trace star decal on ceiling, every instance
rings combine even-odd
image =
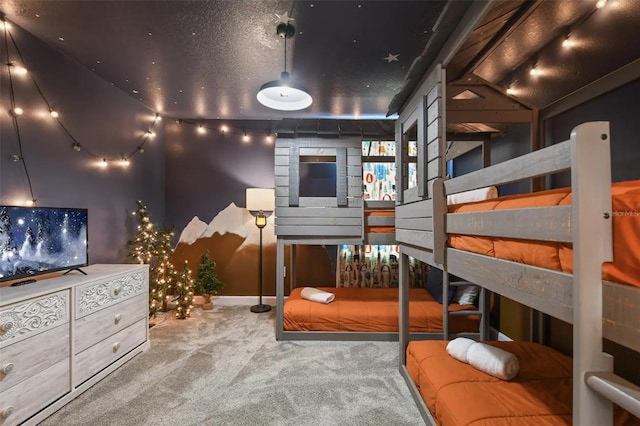
[[[399,61],[398,56],[399,58],[399,54],[393,54],[389,53],[388,56],[383,58],[385,60],[389,63],[393,62],[394,61]]]
[[[285,12],[283,13],[285,14],[275,14],[275,15],[277,18],[276,23],[284,23],[286,24],[295,19],[293,18],[288,16],[289,11]]]

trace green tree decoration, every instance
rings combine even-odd
[[[129,258],[139,263],[150,265],[149,296],[149,317],[155,317],[158,311],[164,306],[166,294],[170,291],[175,280],[177,273],[170,259],[173,252],[171,244],[174,233],[159,229],[150,219],[150,215],[146,206],[141,201],[137,201],[138,209],[132,214],[138,217],[137,233],[133,240],[128,241],[127,245],[129,249]]]
[[[207,250],[200,258],[200,263],[198,267],[195,282],[195,290],[196,294],[208,296],[215,295],[223,288],[224,284],[219,278],[216,271],[216,263],[211,258]]]
[[[185,260],[182,270],[177,274],[175,285],[175,293],[174,300],[176,303],[176,312],[175,314],[177,319],[185,319],[190,316],[191,311],[193,307],[194,281],[191,275],[191,270],[189,269],[188,262]]]

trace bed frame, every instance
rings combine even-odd
[[[363,209],[383,209],[395,207],[395,201],[362,201],[362,138],[342,138],[338,139],[320,138],[278,138],[275,143],[275,192],[276,198],[275,217],[275,233],[277,238],[276,257],[276,340],[314,340],[399,341],[399,332],[333,332],[311,331],[284,331],[284,320],[285,286],[287,280],[291,291],[296,281],[296,245],[385,244],[396,244],[395,233],[365,233],[366,226],[392,226],[396,224],[395,217],[366,217]],[[335,158],[337,173],[337,197],[300,197],[299,169],[302,159],[327,156]],[[419,339],[443,339],[449,335],[442,333],[411,333],[412,337]],[[285,269],[285,245],[291,245],[291,271]],[[479,333],[461,333],[456,336],[478,337]],[[477,311],[463,311],[468,315]]]
[[[640,388],[612,373],[612,358],[602,351],[602,337],[604,337],[640,353],[640,288],[601,281],[601,264],[612,259],[610,140],[608,122],[586,123],[575,128],[569,140],[457,178],[444,180],[444,163],[446,156],[447,88],[445,70],[437,64],[425,78],[421,90],[413,109],[402,113],[396,131],[398,140],[404,140],[410,126],[418,125],[418,188],[403,188],[396,210],[396,233],[400,248],[400,369],[426,422],[435,423],[406,370],[406,348],[411,336],[407,333],[408,315],[408,256],[413,256],[445,271],[549,315],[574,324],[574,367],[573,412],[574,424],[611,424],[612,401],[640,417]],[[483,212],[447,214],[446,195],[484,187],[532,179],[566,170],[571,170],[573,205]],[[574,252],[574,271],[573,275],[457,250],[447,246],[448,233],[573,243]],[[527,111],[517,114],[504,114],[508,121],[527,121]],[[402,150],[398,156],[398,167],[403,171],[408,159]],[[532,127],[537,125],[536,111],[529,111]],[[491,115],[491,108],[483,108],[475,115]],[[473,111],[469,111],[464,120],[476,122]]]

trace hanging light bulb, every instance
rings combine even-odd
[[[108,162],[107,162],[106,158],[102,158],[102,159],[99,164],[100,167],[105,168],[108,166]]]
[[[201,125],[199,125],[197,129],[198,133],[200,134],[204,134],[206,133],[206,129]]]
[[[80,143],[76,142],[74,142],[72,146],[73,149],[77,152],[81,151],[81,147]]]
[[[14,108],[10,110],[11,114],[15,116],[16,117],[22,115],[23,115],[24,111],[22,108],[18,107],[14,107]]]
[[[273,109],[287,111],[294,111],[304,109],[310,106],[313,100],[307,90],[298,85],[290,79],[290,74],[286,71],[287,59],[287,38],[291,38],[295,33],[295,27],[288,22],[278,24],[276,31],[278,35],[284,39],[284,69],[279,80],[270,81],[262,85],[257,95],[257,100],[262,104]]]
[[[536,62],[532,67],[529,72],[530,75],[535,77],[541,75],[541,71],[538,66]]]
[[[228,131],[228,127],[226,125],[222,125],[220,129],[220,130],[222,133],[226,133]]]
[[[575,42],[571,36],[572,35],[567,35],[562,42],[562,47],[566,49],[567,49],[571,48],[575,46]]]
[[[149,138],[154,138],[156,136],[155,132],[151,131],[147,131],[149,132],[146,132],[146,136]]]
[[[60,117],[59,116],[59,114],[55,109],[51,108],[49,109],[51,117],[56,118]]]
[[[243,142],[247,143],[251,140],[250,139],[249,135],[245,132],[242,139],[243,141]]]
[[[596,8],[600,9],[604,7],[606,5],[607,1],[608,0],[598,0],[596,3]]]
[[[130,164],[130,162],[128,158],[124,157],[123,157],[121,161],[121,165],[124,167],[128,167]]]
[[[27,70],[26,68],[17,64],[13,61],[12,61],[8,63],[9,68],[10,66],[10,71],[15,74],[18,75],[23,76],[21,75],[26,75],[28,71]]]
[[[515,95],[516,91],[514,84],[515,83],[511,83],[506,90],[506,93],[509,95]]]
[[[0,26],[3,28],[1,29],[7,30],[11,29],[11,24],[8,22],[4,20],[3,20],[1,21],[0,22]]]
[[[269,144],[271,144],[273,141],[273,136],[270,134],[266,136],[265,141]]]
[[[154,122],[158,122],[161,121],[162,118],[159,113],[156,113],[154,120]]]

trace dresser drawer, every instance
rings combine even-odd
[[[147,319],[144,318],[114,335],[96,344],[74,356],[74,386],[77,386],[137,346],[146,341],[148,329]]]
[[[69,322],[70,315],[69,296],[69,290],[65,290],[0,308],[0,348],[17,342],[36,335]]]
[[[70,391],[69,360],[65,360],[59,362],[35,375],[25,380],[8,390],[0,393],[0,425],[5,426],[14,425],[19,423],[32,415],[52,402]]]
[[[75,318],[77,319],[93,313],[139,294],[147,294],[148,290],[148,272],[145,270],[130,274],[108,278],[103,280],[95,281],[76,287],[75,292]]]
[[[61,361],[66,359],[69,363],[69,325],[63,325],[40,334],[37,338],[27,339],[0,349],[0,393]]]
[[[148,316],[148,298],[146,294],[141,294],[89,315],[76,320],[74,324],[74,353],[78,353],[140,320]]]

